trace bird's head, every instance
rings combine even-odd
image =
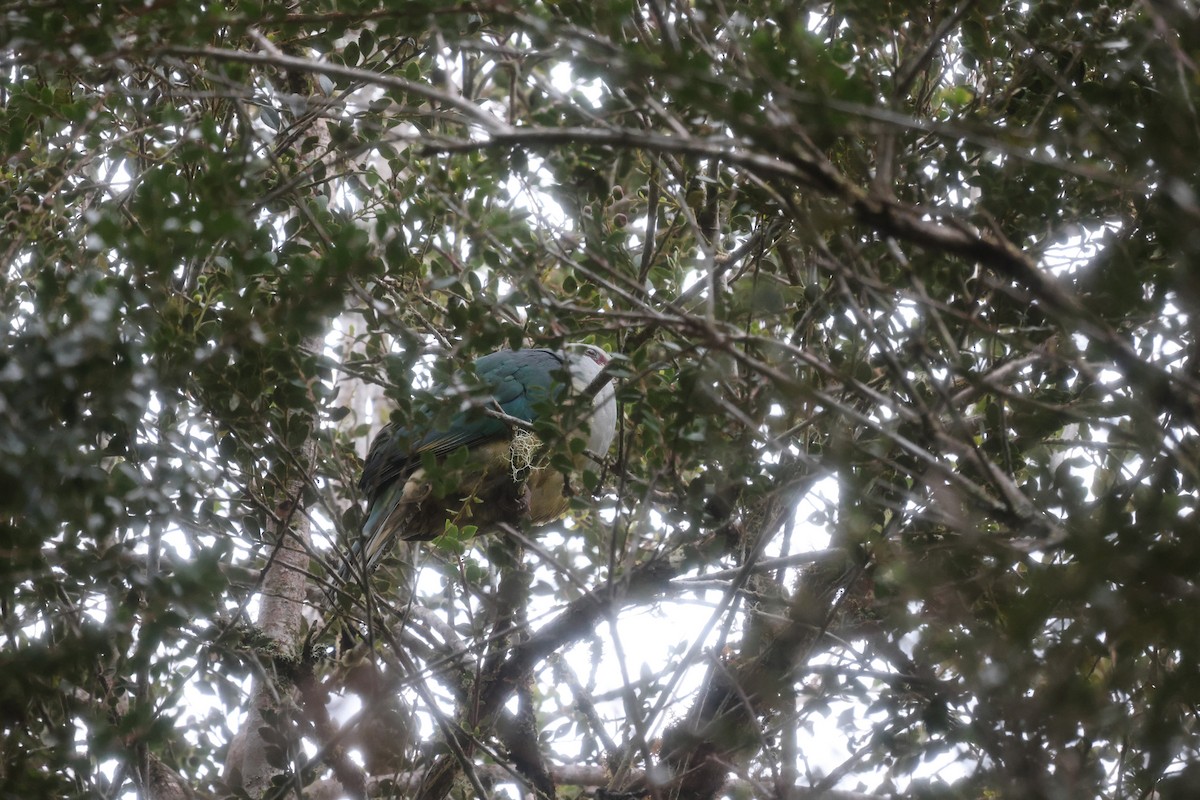
[[[565,346],[568,361],[573,364],[581,361],[590,361],[595,364],[594,371],[599,372],[611,359],[610,354],[598,346],[584,343],[570,343]]]
[[[611,360],[610,354],[598,346],[584,343],[568,343],[564,349],[564,355],[567,366],[576,384],[578,389],[583,389],[592,381]]]

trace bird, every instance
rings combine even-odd
[[[572,468],[577,472],[587,463],[588,453],[603,458],[614,439],[617,419],[615,391],[610,381],[603,384],[586,403],[574,407],[569,398],[582,396],[612,358],[609,353],[594,344],[572,343],[561,350],[537,349],[498,350],[473,361],[473,372],[486,392],[477,395],[440,427],[436,408],[424,408],[416,417],[434,421],[423,427],[394,420],[379,432],[369,448],[359,485],[367,500],[367,512],[360,537],[351,545],[348,567],[369,576],[396,541],[428,541],[443,533],[449,523],[481,532],[504,523],[541,525],[562,517],[569,504],[570,486],[561,470],[546,463],[544,442],[533,429],[547,431],[543,423],[552,423],[568,441],[575,431],[587,430],[586,450],[573,449]],[[441,402],[455,402],[444,389],[433,394]],[[470,385],[466,375],[458,374],[450,385]]]

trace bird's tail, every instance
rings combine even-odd
[[[349,544],[333,577],[330,593],[330,608],[339,609],[345,618],[369,622],[378,599],[372,594],[372,575],[388,553],[406,543],[398,542],[399,532],[405,525],[398,510],[404,487],[402,482],[385,490],[371,505],[360,535]],[[412,565],[413,552],[402,552],[396,569],[387,571],[386,580],[381,584],[383,596],[390,606],[404,606],[412,595],[415,572]]]
[[[340,567],[338,575],[342,586],[363,584],[393,545],[400,520],[393,519],[404,489],[403,481],[391,486],[371,504],[367,518],[362,527],[361,535],[352,542]]]

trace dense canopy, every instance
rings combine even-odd
[[[0,795],[8,797],[531,797],[770,798],[1189,797],[1200,784],[1199,442],[1200,22],[1184,0],[1146,2],[571,0],[380,4],[339,0],[106,3],[0,3],[0,317]],[[614,447],[579,475],[563,522],[480,537],[453,525],[431,543],[399,547],[365,587],[340,583],[337,569],[364,521],[359,479],[368,441],[387,420],[409,421],[465,364],[502,347],[560,347],[576,340],[609,350],[620,412]],[[545,422],[546,469],[568,469],[583,440]]]

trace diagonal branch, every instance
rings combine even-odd
[[[670,773],[662,795],[707,800],[721,791],[730,770],[760,748],[762,734],[758,721],[762,716],[778,709],[789,694],[795,667],[804,660],[833,624],[840,599],[863,571],[846,555],[817,565],[805,575],[791,603],[787,623],[755,653],[744,653],[728,665],[722,664],[685,718],[665,731],[662,740],[663,763]],[[643,782],[637,789],[648,788]]]
[[[490,677],[486,676],[469,726],[476,730],[485,731],[495,728],[504,705],[540,661],[568,644],[586,637],[602,619],[624,605],[651,597],[665,590],[681,568],[663,560],[655,560],[635,569],[627,582],[602,587],[575,600],[553,620],[524,641],[513,647],[509,656]],[[447,796],[462,763],[452,755],[444,755],[429,771],[420,796],[430,800]]]

